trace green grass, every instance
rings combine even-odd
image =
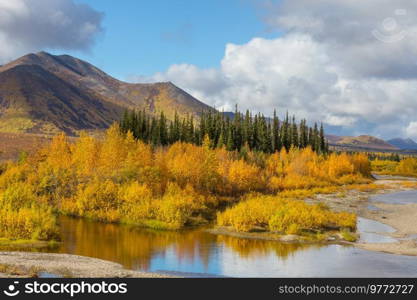
[[[179,228],[177,227],[162,221],[156,220],[144,220],[143,222],[143,226],[150,229],[161,230],[178,230]]]
[[[357,235],[353,233],[349,232],[351,231],[343,230],[345,231],[341,231],[341,235],[343,239],[349,242],[355,242],[357,239]]]
[[[55,247],[59,245],[59,242],[55,241],[40,241],[34,240],[20,239],[16,239],[0,238],[0,248],[23,248],[21,249],[28,248],[32,249],[37,248],[35,249],[44,248],[51,248]]]

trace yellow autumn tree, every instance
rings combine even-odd
[[[114,124],[107,130],[101,148],[98,163],[99,167],[99,172],[104,176],[109,176],[118,174],[123,166],[124,161],[126,158],[128,151],[125,143],[126,139],[120,131],[119,125]]]

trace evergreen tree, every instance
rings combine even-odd
[[[322,153],[328,153],[329,149],[325,136],[323,124],[319,130],[316,123],[313,128],[307,126],[307,120],[301,120],[298,125],[294,115],[290,121],[288,111],[285,118],[281,123],[275,111],[271,120],[260,114],[253,115],[248,111],[243,115],[236,109],[233,120],[223,113],[211,111],[203,112],[199,115],[198,126],[195,126],[194,115],[187,115],[181,118],[176,112],[172,121],[169,121],[163,112],[156,116],[147,114],[145,110],[139,111],[125,111],[119,123],[120,130],[125,133],[131,132],[134,138],[156,146],[166,146],[179,141],[201,145],[206,135],[211,142],[211,147],[216,148],[225,147],[231,151],[247,151],[251,150],[269,153],[280,151],[284,147],[288,150],[293,147],[300,148],[311,146],[313,150]]]
[[[326,141],[325,137],[323,124],[321,123],[319,135],[320,147],[319,152],[321,153],[325,153],[327,152]]]

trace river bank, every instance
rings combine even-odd
[[[396,203],[394,201],[401,202],[400,194],[393,194],[393,203],[372,202],[373,209],[363,213],[364,217],[377,221],[390,226],[395,229],[395,231],[386,235],[396,240],[394,243],[358,243],[356,246],[367,250],[383,252],[395,254],[417,256],[417,204],[411,203],[407,204],[401,203]],[[417,194],[415,200],[417,203]]]
[[[354,213],[359,217],[377,221],[383,224],[391,226],[396,230],[392,233],[374,233],[392,237],[397,241],[394,243],[376,243],[364,242],[360,240],[360,232],[354,233],[349,233],[333,232],[328,232],[322,235],[316,236],[280,235],[269,232],[238,232],[225,227],[216,227],[206,230],[210,233],[220,235],[225,235],[239,238],[265,240],[289,243],[323,243],[327,244],[338,243],[352,244],[356,247],[367,250],[404,255],[417,255],[417,203],[399,204],[395,202],[395,193],[407,191],[415,191],[415,189],[409,187],[403,182],[417,182],[417,178],[394,176],[382,176],[378,175],[373,183],[373,187],[366,188],[366,185],[358,189],[351,188],[347,189],[342,188],[337,193],[327,194],[320,194],[303,200],[309,204],[323,203],[333,211],[340,212],[344,211]],[[374,201],[370,201],[371,198],[379,195],[390,195],[392,194],[394,198],[391,204]],[[356,238],[357,242],[353,242]]]
[[[374,183],[385,188],[369,192],[353,190],[348,192],[341,198],[330,195],[320,195],[311,201],[321,201],[327,204],[331,209],[338,210],[344,210],[354,212],[360,217],[370,219],[392,227],[395,231],[391,233],[376,233],[393,238],[397,242],[385,243],[374,243],[362,242],[352,243],[356,247],[367,250],[402,255],[408,255],[417,256],[417,194],[415,198],[416,203],[411,203],[414,201],[402,201],[401,196],[401,192],[414,191],[416,190],[408,187],[407,183],[412,183],[417,182],[417,178],[384,175],[386,176],[377,175]],[[380,200],[382,195],[389,200],[384,203]]]
[[[0,252],[0,277],[55,277],[78,278],[163,278],[168,276],[160,274],[135,271],[125,269],[119,264],[99,259],[75,255],[46,253],[24,252]]]

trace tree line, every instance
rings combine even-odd
[[[130,130],[135,138],[155,146],[167,146],[179,141],[190,143],[197,145],[202,145],[205,136],[209,137],[212,148],[225,148],[230,151],[253,150],[268,153],[273,153],[282,149],[301,148],[311,147],[317,153],[328,153],[329,149],[325,135],[323,125],[319,127],[316,122],[311,128],[304,119],[297,123],[295,116],[289,117],[288,112],[284,120],[280,120],[274,110],[273,118],[268,118],[259,113],[253,115],[249,110],[244,114],[236,110],[233,117],[217,111],[205,111],[200,114],[198,122],[192,114],[181,118],[176,112],[173,121],[168,120],[163,112],[156,116],[148,114],[146,111],[126,110],[119,124],[122,132],[126,133]]]

